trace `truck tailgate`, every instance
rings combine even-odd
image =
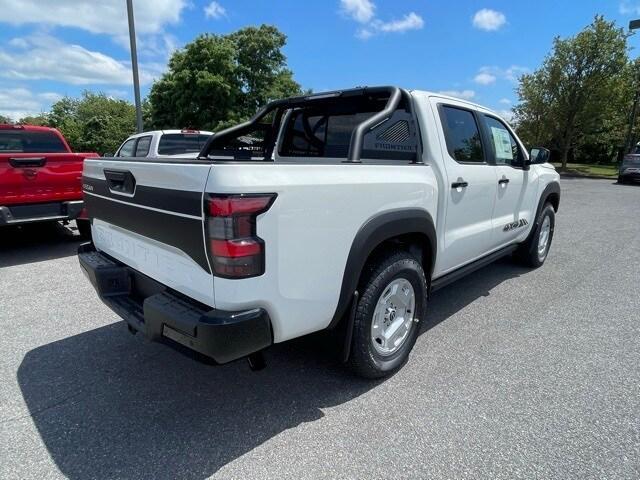
[[[142,161],[134,159],[107,159],[86,160],[82,181],[87,214],[92,221],[92,235],[96,248],[154,279],[209,306],[214,307],[213,282],[204,240],[203,211],[203,194],[210,168],[209,164],[177,160],[171,161],[164,159],[157,162]]]
[[[81,180],[84,156],[95,156],[95,154],[61,153],[2,153],[0,157],[0,205],[7,205],[78,200],[82,199]]]

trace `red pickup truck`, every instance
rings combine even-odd
[[[88,236],[90,227],[85,219],[81,181],[84,158],[95,158],[99,155],[95,153],[73,153],[66,141],[59,131],[53,128],[37,126],[0,124],[0,226],[47,221],[63,221],[76,220],[80,235]]]

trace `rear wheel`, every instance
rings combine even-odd
[[[76,223],[78,231],[78,232],[83,239],[91,239],[91,225],[89,220],[80,219],[76,219]]]
[[[625,176],[619,175],[618,178],[618,183],[621,184],[625,184],[626,182],[625,178],[623,177]]]
[[[520,260],[526,265],[534,268],[538,268],[544,264],[550,248],[554,232],[555,222],[555,212],[553,207],[550,203],[546,203],[540,213],[536,223],[535,229],[531,237],[520,248],[517,253]]]
[[[426,313],[427,293],[427,281],[421,265],[413,256],[404,252],[396,252],[378,260],[370,268],[370,273],[361,285],[362,295],[358,303],[355,317],[351,353],[348,364],[358,375],[368,378],[380,378],[394,373],[405,363],[418,335],[419,326]]]

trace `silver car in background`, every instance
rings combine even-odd
[[[618,178],[618,182],[622,184],[632,181],[640,180],[640,143],[633,148],[631,152],[623,157],[623,161],[619,169]]]

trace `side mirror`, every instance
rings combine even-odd
[[[115,155],[112,153],[105,153],[104,152],[103,157],[112,157]]]
[[[549,162],[550,158],[550,152],[548,149],[540,147],[533,147],[530,152],[530,157],[529,164],[541,164]]]

